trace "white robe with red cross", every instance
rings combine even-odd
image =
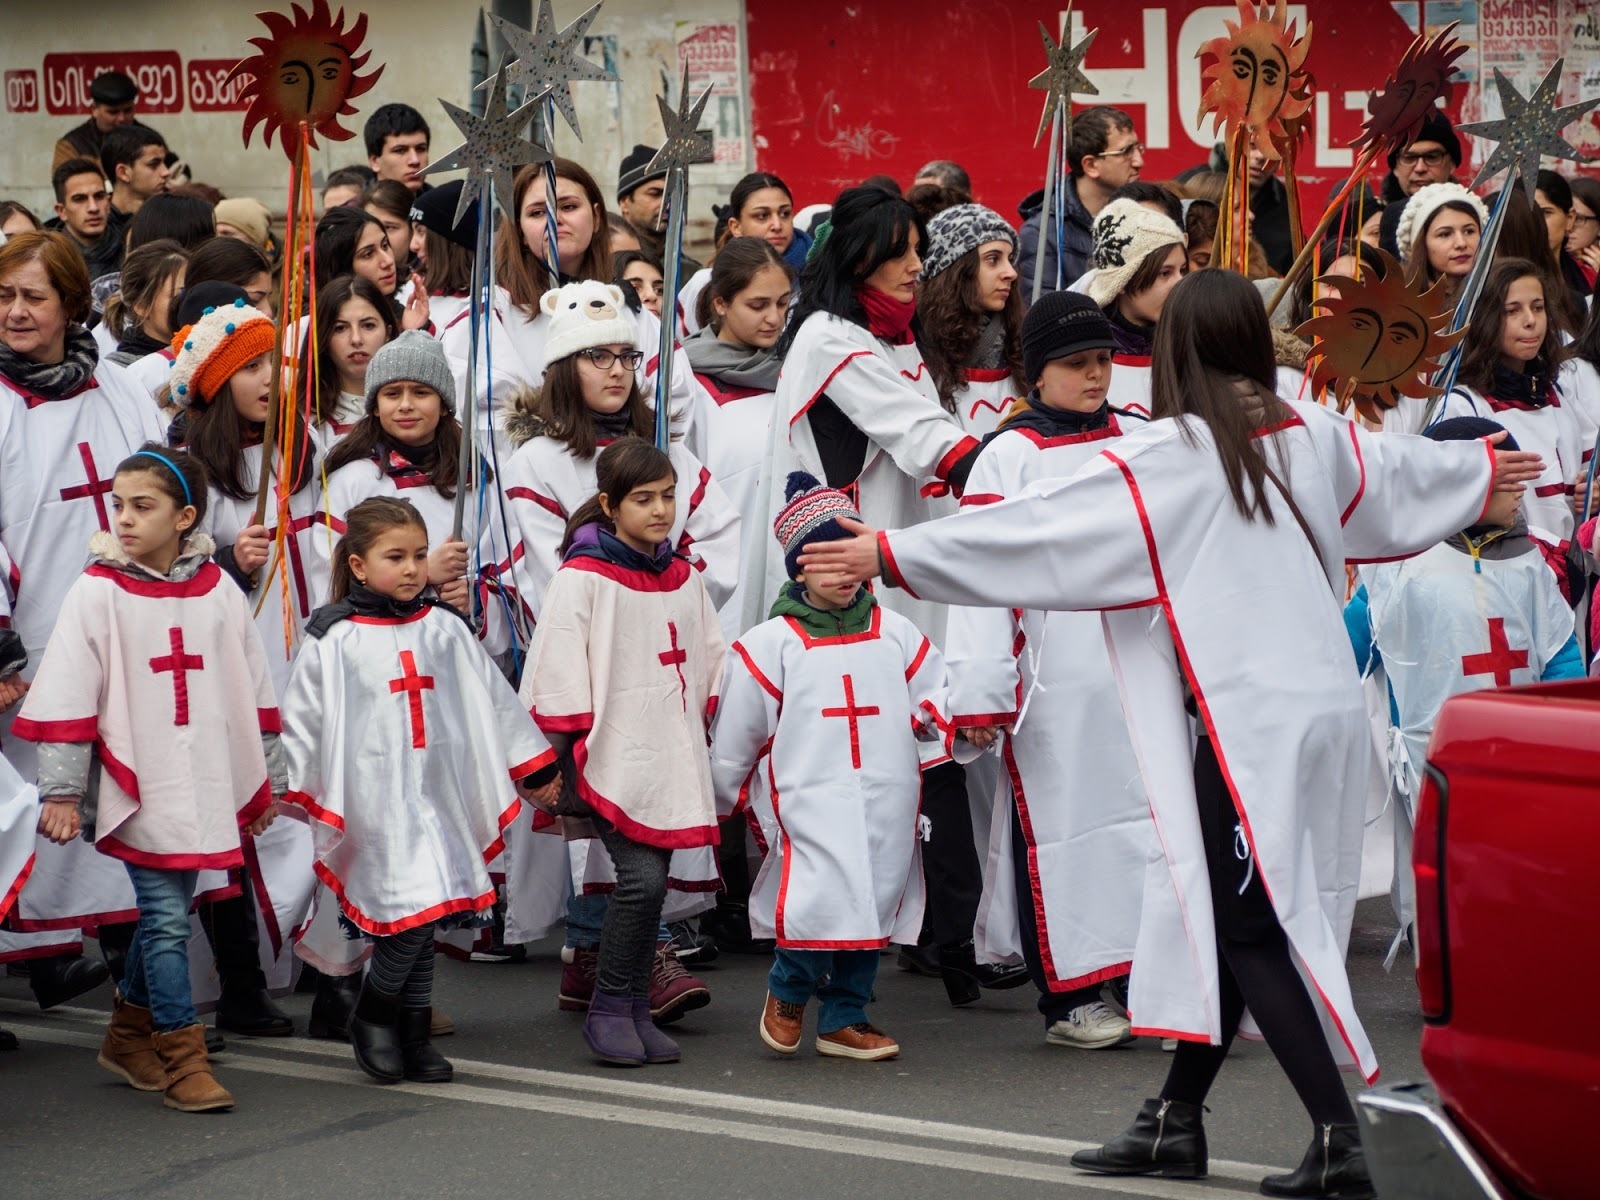
[[[1146,862],[1158,852],[1143,784],[1120,704],[1099,613],[952,607],[948,637],[952,717],[958,727],[1012,725],[999,750],[1005,767],[1003,803],[995,804],[977,933],[978,951],[984,961],[1002,961],[1022,951],[1018,903],[1031,903],[1038,952],[1050,990],[1065,993],[1129,971],[1137,938]],[[1107,428],[1051,438],[1030,427],[1005,430],[985,447],[972,472],[962,507],[990,505],[1019,494],[1036,481],[1069,477],[1144,420],[1112,411]],[[1031,896],[1021,901],[1016,894],[1014,861],[1023,855]],[[1013,845],[1013,805],[1024,843]]]
[[[86,384],[71,396],[48,401],[0,377],[0,540],[8,551],[12,625],[22,638],[30,659],[22,677],[33,678],[67,593],[81,576],[91,535],[111,528],[111,491],[116,466],[146,441],[163,442],[166,422],[148,396],[121,368],[102,361]],[[130,919],[131,891],[124,868],[78,840],[60,847],[39,839],[37,861],[28,887],[38,894],[74,892],[107,919]],[[0,933],[0,960],[46,952],[50,943],[66,947],[78,944],[76,926],[61,925],[26,939]],[[36,752],[32,744],[10,735],[17,708],[0,715],[0,744],[24,780],[36,777]]]
[[[698,373],[696,377],[718,407],[710,433],[710,457],[706,465],[715,483],[721,487],[735,514],[740,514],[740,550],[738,559],[732,563],[736,584],[730,596],[719,601],[725,637],[731,640],[741,634],[744,611],[743,590],[747,583],[743,565],[756,550],[757,541],[772,538],[771,528],[757,517],[758,498],[761,494],[761,472],[775,410],[775,392],[723,384],[711,376]]]
[[[937,648],[904,617],[875,605],[868,632],[818,637],[790,617],[775,617],[744,634],[727,655],[712,745],[712,769],[721,815],[751,805],[770,850],[754,882],[749,905],[752,933],[791,950],[879,949],[894,941],[914,945],[921,930],[924,902],[918,835],[921,789],[921,739],[942,745],[941,758],[954,754],[954,731],[947,714],[945,666]],[[765,775],[765,787],[752,786],[757,771]]]
[[[1337,1055],[1375,1078],[1377,1063],[1356,1013],[1343,961],[1359,883],[1362,828],[1373,748],[1364,699],[1341,616],[1346,560],[1378,560],[1417,553],[1476,520],[1487,504],[1494,457],[1485,445],[1372,434],[1318,405],[1296,404],[1293,418],[1270,435],[1266,451],[1316,537],[1313,545],[1273,484],[1265,485],[1276,523],[1246,520],[1234,505],[1208,428],[1200,421],[1159,420],[1129,434],[1069,479],[1036,482],[1016,497],[915,529],[884,532],[878,542],[889,575],[918,594],[947,603],[1103,612],[1110,656],[1163,854],[1148,869],[1129,1002],[1135,1031],[1217,1044],[1222,1036],[1214,919],[1193,779],[1193,735],[1184,692],[1192,691],[1240,816],[1241,829]]]
[[[316,842],[316,874],[337,898],[344,917],[368,935],[389,935],[437,919],[484,912],[494,903],[495,891],[487,866],[503,850],[504,834],[522,807],[513,784],[554,761],[554,754],[464,620],[443,607],[427,606],[408,618],[348,617],[301,648],[282,709],[291,801],[309,813]]]

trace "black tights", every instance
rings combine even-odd
[[[1232,853],[1232,832],[1237,815],[1208,737],[1200,737],[1195,760],[1195,784],[1212,884],[1213,908],[1216,915],[1222,1042],[1217,1046],[1187,1041],[1180,1042],[1160,1097],[1198,1105],[1204,1101],[1225,1060],[1244,1010],[1248,1007],[1270,1048],[1316,1125],[1354,1123],[1355,1116],[1315,1008],[1293,960],[1285,934],[1273,914],[1259,875]]]

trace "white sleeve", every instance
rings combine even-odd
[[[1383,560],[1419,553],[1478,521],[1488,503],[1494,460],[1492,447],[1482,442],[1437,442],[1419,435],[1366,432],[1357,422],[1345,421],[1346,437],[1319,441],[1319,446],[1337,445],[1336,462],[1330,463],[1341,508],[1345,558],[1357,562]]]
[[[720,608],[733,594],[742,571],[741,552],[741,517],[726,494],[700,462],[691,460],[691,469],[697,470],[698,478],[690,499],[688,516],[677,548],[698,570],[714,604]]]
[[[730,815],[747,804],[749,784],[776,730],[782,691],[756,665],[741,642],[736,642],[727,652],[722,678],[721,698],[711,732],[711,769],[719,817]]]
[[[511,569],[509,582],[525,610],[536,622],[542,613],[544,597],[560,565],[559,547],[565,532],[568,515],[563,507],[542,489],[542,485],[528,468],[527,457],[519,454],[506,464],[501,479],[509,525]]]

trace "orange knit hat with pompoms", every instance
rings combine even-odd
[[[179,330],[174,336],[171,346],[175,357],[170,377],[170,391],[173,402],[184,407],[203,407],[211,402],[236,372],[254,359],[272,350],[275,342],[275,325],[262,313],[240,299],[230,305],[208,308],[198,321]]]

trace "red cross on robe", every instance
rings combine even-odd
[[[188,671],[201,671],[204,667],[203,657],[199,655],[189,655],[184,652],[183,633],[181,627],[171,627],[169,631],[170,654],[154,657],[149,660],[150,667],[155,673],[172,672],[174,695],[174,725],[185,726],[189,724],[189,702],[187,676]]]
[[[391,694],[407,694],[413,749],[426,749],[426,731],[422,695],[422,691],[435,689],[434,677],[430,675],[421,675],[417,672],[413,651],[404,649],[399,653],[402,676],[389,682]]]
[[[108,512],[104,496],[112,490],[114,479],[101,479],[98,475],[91,448],[87,442],[78,442],[77,449],[86,473],[86,483],[60,489],[60,497],[64,500],[83,498],[92,499],[101,531],[109,532],[110,528]]]
[[[846,674],[842,677],[845,700],[844,707],[822,708],[821,715],[825,718],[842,718],[848,722],[851,751],[852,767],[859,770],[861,766],[859,719],[863,717],[872,717],[880,715],[881,709],[877,706],[857,707],[855,699],[852,675]]]
[[[1495,687],[1505,687],[1511,685],[1512,671],[1529,667],[1530,658],[1528,650],[1512,650],[1505,631],[1505,619],[1498,617],[1488,618],[1490,651],[1484,653],[1462,656],[1462,668],[1464,676],[1493,675]]]
[[[680,687],[680,695],[684,711],[687,712],[686,683],[683,667],[687,657],[685,651],[679,647],[675,622],[668,622],[670,650],[657,655],[663,666],[672,666],[676,671]]]

